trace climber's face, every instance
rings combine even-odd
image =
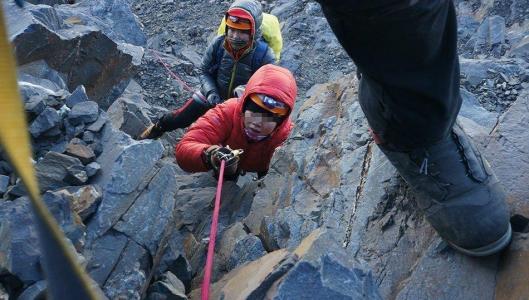
[[[250,31],[248,30],[241,30],[233,28],[228,28],[227,35],[227,39],[233,49],[238,50],[243,48],[248,45],[248,44],[250,40]]]

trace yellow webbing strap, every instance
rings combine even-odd
[[[43,264],[48,286],[47,291],[50,299],[97,299],[95,294],[91,288],[90,279],[78,264],[67,246],[64,235],[46,206],[42,201],[33,166],[30,160],[32,156],[29,137],[24,110],[17,86],[15,65],[11,47],[7,37],[5,20],[2,6],[0,5],[0,114],[0,143],[11,164],[24,184],[33,205],[42,253]]]

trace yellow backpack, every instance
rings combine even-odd
[[[261,26],[262,37],[273,51],[277,62],[280,60],[280,55],[282,48],[283,44],[280,26],[279,22],[277,17],[271,14],[263,13],[263,20]],[[218,29],[217,34],[220,35],[224,35],[226,26],[225,22],[225,18],[223,17]]]

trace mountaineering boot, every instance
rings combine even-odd
[[[160,126],[159,122],[153,124],[145,129],[139,136],[137,139],[139,140],[150,139],[156,139],[163,135],[164,131]]]
[[[184,105],[178,109],[165,114],[160,120],[146,129],[138,138],[138,140],[149,139],[156,139],[163,135],[164,132],[172,131],[181,128],[185,128],[189,126],[212,107],[210,104],[204,101],[204,96],[198,91],[193,94],[193,96],[188,99]]]
[[[405,180],[417,193],[417,203],[429,222],[443,239],[455,249],[470,256],[486,256],[499,252],[509,244],[512,233],[505,193],[486,160],[484,159],[460,126],[456,123],[453,128],[451,134],[443,140],[431,146],[406,152],[390,151],[383,146],[379,147]]]

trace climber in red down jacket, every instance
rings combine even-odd
[[[291,72],[284,68],[269,64],[262,67],[249,79],[244,92],[239,98],[232,98],[210,110],[190,127],[175,149],[176,160],[182,169],[189,172],[203,172],[213,169],[217,177],[221,159],[226,160],[225,179],[236,180],[240,172],[256,172],[259,178],[263,177],[268,172],[270,161],[274,152],[287,138],[293,127],[292,123],[289,117],[294,105],[297,92],[296,82]],[[243,150],[239,156],[236,150]]]

